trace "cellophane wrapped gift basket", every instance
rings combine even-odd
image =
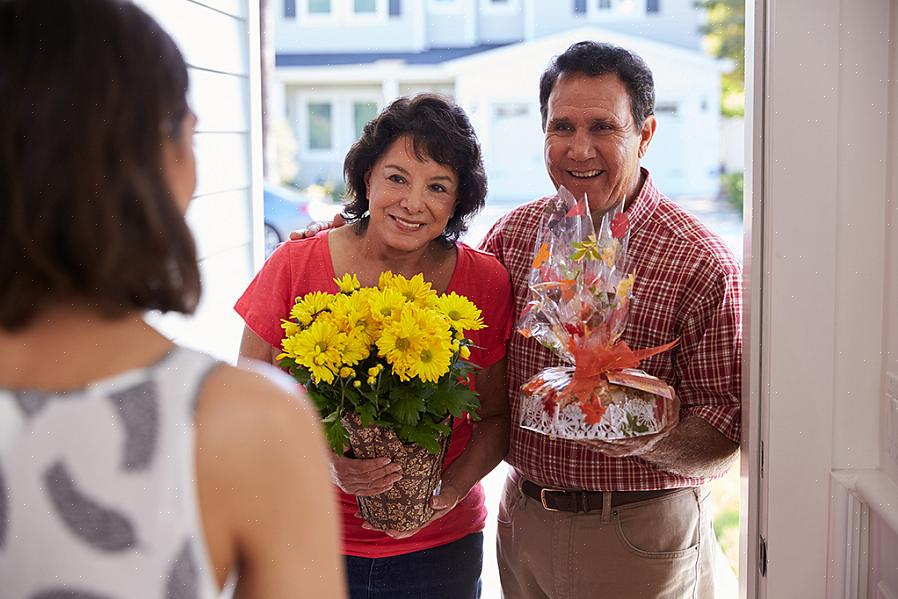
[[[627,266],[629,221],[621,206],[604,215],[598,227],[594,226],[585,198],[576,199],[563,186],[557,195],[547,203],[535,244],[529,282],[530,296],[518,323],[518,333],[534,339],[560,356],[566,365],[543,369],[522,386],[520,426],[553,437],[574,440],[612,440],[657,433],[668,424],[667,402],[674,401],[673,389],[663,381],[636,368],[642,359],[671,349],[677,341],[659,347],[633,351],[620,339],[626,324],[635,281]]]

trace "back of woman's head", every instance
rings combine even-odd
[[[113,317],[149,309],[189,312],[195,308],[200,291],[195,246],[180,209],[176,205],[163,173],[162,146],[184,134],[181,126],[189,112],[186,97],[188,82],[185,62],[173,41],[152,18],[131,3],[113,0],[0,0],[0,223],[0,331],[22,328],[52,303],[79,301]]]

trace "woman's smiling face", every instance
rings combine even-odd
[[[376,239],[392,249],[410,252],[420,250],[443,233],[457,203],[458,177],[451,167],[437,163],[425,155],[420,160],[415,154],[411,136],[401,136],[393,142],[367,175],[367,187],[370,217],[367,232],[375,235]]]

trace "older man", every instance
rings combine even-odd
[[[676,349],[644,360],[643,369],[673,385],[681,403],[679,423],[666,433],[617,443],[582,444],[543,436],[516,426],[520,411],[519,387],[542,368],[559,364],[559,358],[533,340],[515,334],[508,351],[509,389],[513,423],[507,462],[512,466],[499,511],[498,556],[503,591],[507,598],[642,597],[713,597],[713,538],[704,483],[723,474],[738,447],[740,431],[741,269],[724,242],[659,192],[646,169],[639,167],[656,130],[653,76],[641,58],[624,49],[604,43],[580,42],[552,60],[540,81],[540,101],[545,140],[545,163],[553,183],[587,199],[594,221],[623,201],[631,226],[629,258],[636,276],[635,297],[623,339],[633,348],[653,347],[680,338]],[[481,248],[495,254],[511,273],[518,314],[528,298],[527,284],[536,232],[547,197],[519,207],[494,224]]]

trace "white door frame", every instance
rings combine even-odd
[[[743,266],[744,270],[743,311],[743,385],[741,461],[739,590],[741,599],[763,597],[761,569],[761,538],[766,536],[766,489],[762,489],[761,465],[762,445],[761,346],[763,271],[764,146],[765,120],[766,22],[767,0],[745,0],[745,155],[743,220],[744,228]]]
[[[880,397],[882,392],[885,298],[884,281],[897,275],[886,271],[885,226],[889,173],[896,159],[889,152],[889,125],[895,128],[896,111],[889,106],[889,61],[898,56],[894,50],[898,0],[746,0],[746,150],[745,267],[746,271],[742,469],[741,596],[747,598],[840,596],[829,562],[838,556],[828,550],[831,526],[844,515],[832,511],[833,480],[850,471],[880,479]],[[761,538],[766,539],[767,575],[761,575]]]

